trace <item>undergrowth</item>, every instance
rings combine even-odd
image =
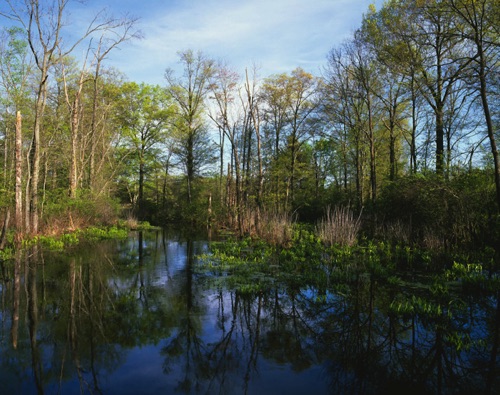
[[[403,279],[417,275],[422,276],[443,275],[459,257],[433,255],[430,251],[417,247],[386,242],[361,239],[358,243],[351,245],[344,243],[325,244],[323,239],[310,227],[295,225],[291,234],[291,241],[286,247],[266,242],[258,238],[232,239],[211,243],[210,252],[200,257],[199,272],[218,277],[223,277],[223,282],[230,287],[244,284],[248,285],[270,278],[274,281],[282,281],[312,285],[321,284],[347,283],[358,280],[360,276],[365,275],[396,286],[404,282]],[[462,260],[468,259],[462,256]]]

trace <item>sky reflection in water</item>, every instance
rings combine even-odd
[[[389,306],[399,296],[390,286],[369,276],[360,276],[347,287],[319,290],[307,284],[276,283],[268,289],[246,292],[227,287],[220,278],[201,274],[196,256],[207,251],[207,242],[164,232],[149,232],[142,235],[135,233],[126,241],[108,241],[63,253],[32,251],[33,255],[2,263],[1,294],[0,393],[18,394],[147,394],[192,393],[303,394],[307,393],[374,394],[400,390],[406,393],[494,393],[498,388],[496,355],[488,341],[499,327],[494,314],[497,304],[496,298],[469,299],[452,321],[439,317],[395,316]],[[454,336],[472,337],[466,349],[456,350]]]

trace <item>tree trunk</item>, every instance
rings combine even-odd
[[[8,172],[8,161],[9,151],[8,136],[9,132],[7,127],[5,133],[4,138],[4,142],[3,163],[3,187],[6,191],[7,190],[9,181]]]
[[[4,221],[0,234],[0,250],[3,250],[7,241],[7,230],[9,225],[10,217],[10,210],[11,209],[7,208],[5,216]]]
[[[30,204],[29,208],[30,218],[30,227],[29,232],[37,235],[39,226],[38,201],[38,188],[40,169],[40,133],[41,121],[44,105],[44,93],[39,93],[36,108],[34,129],[30,155],[31,180],[30,187]]]
[[[98,83],[100,67],[100,60],[97,61],[94,77],[93,79],[92,110],[91,120],[90,139],[90,149],[89,166],[88,183],[91,193],[94,189],[95,179],[95,161],[96,143],[97,105],[98,87]]]
[[[139,167],[139,181],[138,202],[138,216],[140,221],[144,220],[144,165],[144,147],[142,147],[139,162],[140,160]]]
[[[194,177],[194,135],[195,131],[189,130],[190,135],[188,136],[187,147],[186,145],[187,151],[186,165],[187,169],[187,185],[188,203],[191,204],[192,202],[192,184]]]
[[[77,182],[77,166],[78,140],[78,136],[79,118],[78,113],[79,99],[75,98],[71,112],[71,159],[69,181],[69,197],[73,199],[76,198]]]
[[[436,134],[435,138],[436,146],[435,158],[436,162],[436,174],[439,176],[444,176],[444,168],[445,170],[444,161],[444,133],[443,108],[443,104],[439,101],[437,104],[435,116],[436,128]]]
[[[16,118],[15,145],[15,171],[16,175],[15,184],[15,223],[16,233],[19,235],[23,230],[22,196],[22,117],[20,112],[18,110]]]
[[[487,95],[486,70],[483,47],[478,41],[477,43],[479,58],[479,69],[480,91],[481,100],[486,123],[487,127],[487,131],[494,163],[494,175],[496,190],[497,212],[500,212],[500,159],[498,153],[495,137],[495,132],[489,107]]]
[[[372,202],[376,200],[377,190],[376,167],[376,160],[374,128],[373,121],[372,104],[370,94],[371,93],[367,92],[368,121],[368,132],[370,156],[370,185]]]
[[[220,202],[221,206],[223,206],[224,198],[223,186],[224,166],[224,140],[225,135],[222,129],[219,126],[220,151],[220,163],[219,186]]]
[[[412,72],[411,83],[411,87],[412,119],[411,139],[410,148],[410,173],[416,174],[417,170],[417,165],[416,144],[417,122],[417,105],[415,81],[415,77]]]

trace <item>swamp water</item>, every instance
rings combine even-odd
[[[475,292],[469,295],[441,295],[438,287],[427,287],[394,279],[382,280],[373,275],[360,274],[344,283],[332,282],[318,286],[299,281],[280,281],[257,274],[245,283],[238,284],[227,275],[217,276],[204,270],[198,257],[208,250],[208,241],[159,232],[132,233],[128,240],[114,240],[84,245],[59,253],[34,248],[30,253],[11,262],[0,263],[0,394],[373,394],[462,394],[499,393],[499,339],[500,313],[498,297],[490,292]]]

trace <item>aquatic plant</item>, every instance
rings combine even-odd
[[[119,228],[115,226],[105,228],[101,227],[93,227],[93,226],[86,229],[82,232],[83,236],[88,240],[95,240],[114,239],[125,238],[128,234],[128,230],[123,228]]]

